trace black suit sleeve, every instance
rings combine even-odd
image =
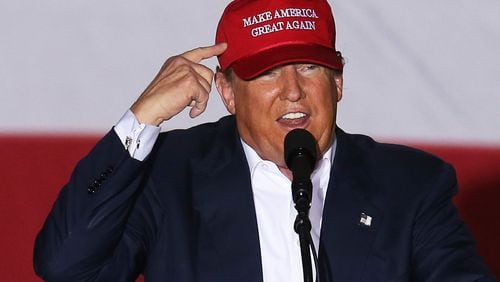
[[[34,265],[36,273],[46,281],[108,281],[112,277],[111,281],[131,281],[138,275],[144,262],[147,237],[154,233],[152,219],[159,215],[150,214],[154,208],[150,208],[150,197],[141,191],[145,164],[130,157],[114,131],[112,130],[95,146],[89,154],[78,163],[68,183],[61,191],[42,229],[36,239],[34,253]]]
[[[413,270],[417,281],[495,281],[494,277],[486,275],[488,271],[476,252],[473,240],[464,223],[459,217],[456,209],[452,202],[452,198],[457,192],[457,185],[455,173],[452,167],[443,164],[443,172],[428,180],[431,182],[429,193],[421,202],[419,210],[416,215],[413,234]]]

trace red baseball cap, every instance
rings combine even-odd
[[[339,70],[343,69],[342,56],[335,50],[335,25],[331,8],[326,0],[234,0],[226,7],[217,27],[216,38],[216,43],[226,42],[228,46],[225,52],[218,57],[220,66],[223,71],[231,66],[238,77],[244,79],[251,79],[270,69],[283,64],[296,62],[313,63]]]

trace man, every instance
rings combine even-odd
[[[454,170],[439,159],[407,147],[377,143],[365,136],[347,134],[336,127],[336,106],[342,95],[342,58],[335,48],[335,28],[330,7],[326,1],[288,0],[236,0],[228,5],[219,23],[215,45],[192,50],[169,59],[156,77],[121,120],[76,167],[70,181],[61,192],[36,242],[35,251],[35,269],[40,276],[49,281],[132,281],[142,272],[148,281],[302,281],[300,250],[293,227],[295,215],[290,189],[291,172],[286,166],[283,155],[283,140],[291,129],[304,128],[313,134],[320,157],[312,175],[314,191],[310,215],[314,245],[319,249],[319,278],[323,281],[494,281],[474,250],[474,244],[450,201],[456,190]],[[195,117],[204,112],[214,76],[217,88],[230,115],[215,123],[159,134],[159,125],[190,105],[190,116]],[[221,69],[214,73],[199,62],[218,55]]]

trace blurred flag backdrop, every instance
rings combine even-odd
[[[212,44],[218,19],[227,1],[124,1],[0,0],[0,145],[2,189],[0,207],[1,241],[0,279],[6,281],[36,281],[31,265],[33,241],[59,190],[67,180],[74,165],[121,116],[152,79],[167,57],[196,47]],[[337,46],[346,59],[344,96],[339,106],[338,125],[347,131],[368,134],[381,141],[409,144],[430,151],[455,165],[461,188],[456,201],[460,212],[478,241],[478,248],[492,269],[500,276],[500,221],[495,213],[500,193],[500,92],[500,2],[495,0],[471,1],[460,0],[424,1],[368,0],[364,1],[335,0],[330,2],[333,7],[337,25]],[[202,122],[216,120],[227,113],[214,90],[207,111],[201,118],[191,120],[185,112],[164,125],[164,130],[188,127]],[[203,63],[214,70],[217,60],[209,59]]]

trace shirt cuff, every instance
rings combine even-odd
[[[143,124],[140,123],[130,109],[129,109],[122,117],[116,125],[115,124],[114,130],[118,136],[125,148],[129,153],[131,157],[137,160],[142,161],[149,155],[160,133],[160,127],[151,125]]]

